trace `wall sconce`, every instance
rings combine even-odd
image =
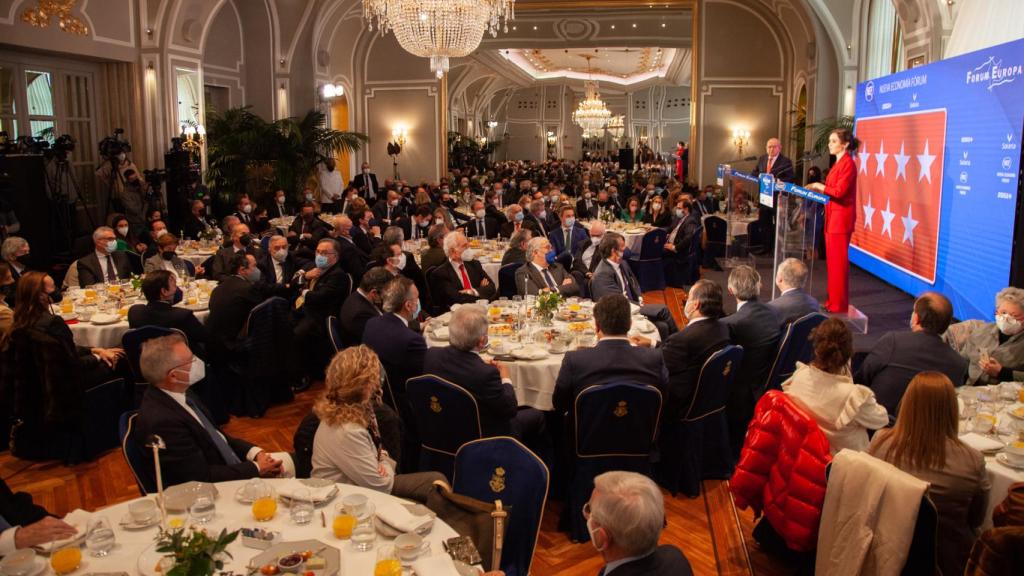
[[[323,85],[321,92],[322,96],[326,100],[330,100],[336,97],[344,96],[344,88],[340,85],[336,85],[332,83],[328,83]]]
[[[732,132],[733,144],[738,150],[738,155],[742,157],[744,148],[749,143],[749,139],[751,135],[750,131],[742,128],[733,128]]]
[[[555,132],[551,131],[547,131],[546,135],[547,137],[547,142],[549,146],[553,146],[556,144],[557,140],[555,133]]]
[[[498,126],[498,122],[493,120],[491,120],[487,122],[487,124],[488,128],[493,129],[497,127]]]
[[[400,125],[393,128],[392,133],[392,137],[394,141],[400,146],[404,147],[408,139],[408,129],[404,126]]]
[[[201,156],[205,140],[206,131],[204,125],[190,122],[181,123],[181,133],[182,147],[193,155],[197,157]]]
[[[477,140],[478,144],[482,147],[486,147],[488,140],[486,137],[479,137]]]

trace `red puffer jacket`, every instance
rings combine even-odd
[[[771,525],[792,550],[806,551],[815,549],[826,485],[825,468],[832,460],[828,441],[815,422],[781,391],[769,391],[759,401],[749,428],[739,462],[730,481],[730,488],[736,504],[742,509],[752,506],[757,514],[762,511]]]

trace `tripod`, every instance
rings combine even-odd
[[[80,189],[71,166],[66,157],[54,156],[50,164],[53,168],[52,172],[47,168],[47,185],[52,211],[55,215],[54,223],[56,228],[53,237],[64,239],[68,250],[72,248],[75,235],[75,210],[79,205],[85,214],[91,229],[95,229],[95,223],[91,214],[81,197]]]

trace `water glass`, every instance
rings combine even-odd
[[[188,510],[193,521],[199,524],[205,524],[211,521],[215,517],[216,511],[216,507],[214,499],[210,494],[204,493],[200,493],[195,498]]]
[[[115,534],[109,521],[105,516],[95,516],[90,521],[87,528],[86,537],[86,546],[90,553],[94,557],[106,557],[115,544]]]
[[[290,517],[293,522],[298,525],[305,525],[311,522],[314,514],[314,504],[311,490],[306,488],[302,488],[294,491],[291,497]]]
[[[352,532],[351,539],[354,548],[358,551],[364,552],[373,549],[376,540],[375,517],[375,509],[372,503],[367,502],[362,516],[357,517],[357,522]]]

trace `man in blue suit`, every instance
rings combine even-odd
[[[559,209],[559,218],[561,226],[549,231],[548,238],[556,255],[556,260],[567,269],[572,269],[572,256],[576,251],[589,237],[587,231],[580,226],[576,226],[575,209],[569,204],[563,204]]]
[[[818,312],[820,308],[819,302],[804,290],[809,269],[804,262],[795,258],[787,258],[779,265],[776,277],[776,285],[782,293],[776,298],[764,304],[774,311],[779,321],[781,328],[810,313]]]

